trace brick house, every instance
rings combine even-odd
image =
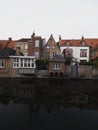
[[[0,56],[0,77],[23,77],[31,75],[35,75],[36,74],[36,70],[35,57],[33,56],[5,56],[7,57],[2,56],[1,58]]]
[[[36,36],[34,32],[33,35],[32,34],[31,39],[28,43],[28,56],[35,56],[37,58],[42,58],[43,48],[45,43],[45,39],[44,39],[40,36]]]
[[[49,65],[48,72],[50,76],[63,76],[65,73],[65,60],[63,56],[61,55],[56,55],[50,60],[49,61]]]
[[[51,35],[46,44],[44,47],[43,52],[43,57],[47,59],[52,59],[56,54],[59,55],[60,53],[60,49],[59,44],[57,44],[52,34]]]
[[[31,38],[23,38],[16,41],[15,42],[15,50],[17,46],[18,47],[19,47],[21,52],[25,55],[23,56],[35,56],[37,58],[42,58],[43,46],[45,43],[45,39],[44,39],[40,36],[36,36],[34,32],[31,36]]]

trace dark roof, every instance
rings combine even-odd
[[[63,61],[64,63],[65,59],[64,56],[60,55],[55,55],[52,59],[51,61],[61,61],[62,62]]]
[[[0,57],[2,57],[15,56],[16,54],[16,50],[13,49],[8,47],[5,47],[4,49],[0,51]],[[20,52],[20,55],[23,56],[23,54],[24,53]]]
[[[15,53],[16,51],[11,48],[7,47],[4,48],[4,49],[0,51],[0,55],[1,57],[5,57],[13,55],[15,55]]]
[[[20,39],[15,41],[16,42],[27,42],[31,40],[31,38],[24,38]]]

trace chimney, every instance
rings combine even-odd
[[[33,34],[31,36],[31,41],[35,35],[35,32],[33,32]]]
[[[59,42],[61,39],[61,35],[59,35]]]
[[[61,35],[59,35],[59,44],[60,46],[61,36]]]
[[[12,41],[12,38],[10,37],[7,39],[10,41]]]

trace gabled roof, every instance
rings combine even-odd
[[[53,43],[54,46],[54,44],[59,48],[60,48],[59,45],[59,43],[55,41],[55,40],[52,34],[51,34],[46,44],[45,44],[44,48],[48,45],[50,45],[50,43]]]

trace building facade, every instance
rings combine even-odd
[[[34,56],[10,56],[6,57],[0,57],[0,77],[22,77],[22,76],[24,77],[28,75],[28,76],[31,75],[36,75],[36,64],[35,62],[36,60]]]
[[[49,62],[49,66],[48,71],[50,76],[61,76],[65,75],[65,60],[63,56],[61,55],[55,55]]]
[[[86,61],[87,63],[90,59],[90,48],[87,44],[83,37],[82,38],[81,40],[60,40],[59,45],[60,43],[61,54],[65,56],[63,57],[71,57],[77,59],[78,62]]]
[[[51,33],[51,35],[46,44],[44,47],[43,52],[43,57],[47,59],[52,59],[56,54],[59,55],[60,54],[60,50],[59,43],[58,45],[54,39],[53,35]]]
[[[45,44],[45,39],[41,38],[43,37],[37,36],[36,36],[34,32],[33,35],[32,34],[31,39],[28,43],[28,56],[35,56],[38,60],[38,58],[42,58],[43,50],[43,48]]]
[[[14,48],[16,51],[17,47],[20,48],[20,52],[22,52],[24,56],[28,56],[28,42],[32,39],[28,38],[24,38],[20,39],[16,41],[15,42],[15,48]]]

